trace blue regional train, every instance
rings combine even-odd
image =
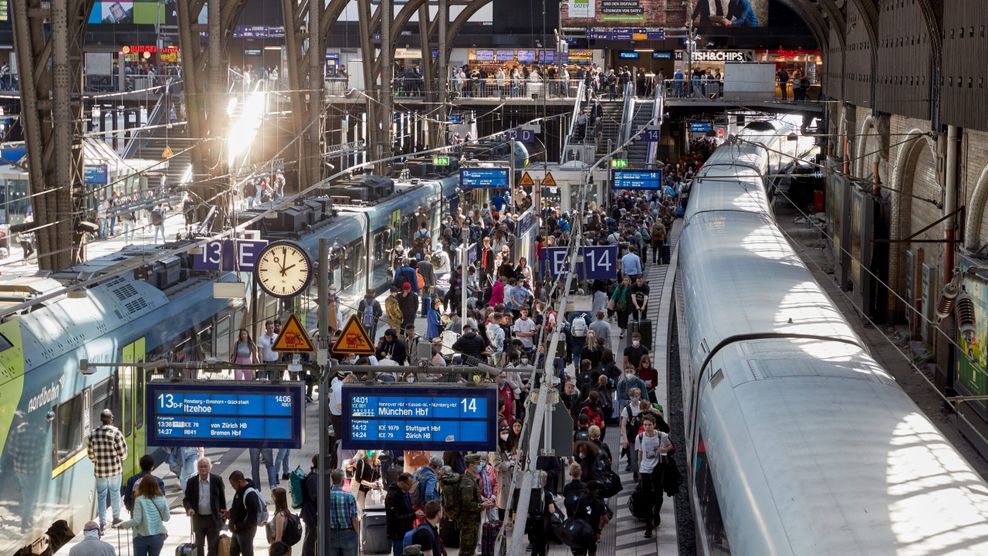
[[[287,304],[275,298],[213,299],[213,281],[238,281],[238,273],[194,270],[191,253],[159,260],[153,247],[130,247],[112,255],[96,259],[45,278],[0,282],[0,554],[10,554],[41,536],[54,521],[64,518],[75,531],[95,514],[95,482],[84,444],[102,409],[111,408],[130,448],[124,478],[138,471],[137,459],[151,452],[160,463],[166,454],[145,444],[145,384],[149,378],[144,369],[102,367],[87,375],[81,374],[78,361],[117,362],[203,360],[209,358],[227,361],[238,330],[288,312],[305,312],[316,300],[315,284],[309,293]],[[315,260],[319,238],[328,238],[332,246],[331,279],[345,308],[353,308],[369,287],[384,292],[391,282],[391,251],[397,238],[409,238],[425,219],[435,241],[443,217],[455,212],[459,198],[458,175],[441,178],[404,180],[390,185],[379,177],[375,187],[351,187],[334,183],[300,204],[271,212],[251,226],[263,240],[291,239],[303,245]],[[149,262],[138,271],[128,271],[79,292],[61,295],[16,312],[8,309],[87,278],[113,275],[141,260]],[[183,243],[171,243],[166,249],[180,249]]]

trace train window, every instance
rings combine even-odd
[[[57,406],[54,430],[54,455],[53,462],[56,467],[64,462],[83,449],[85,438],[85,420],[83,416],[86,410],[84,392]]]
[[[213,350],[213,327],[210,325],[202,329],[198,334],[198,347],[197,354],[201,360],[211,357]]]
[[[136,409],[134,413],[134,425],[135,429],[139,429],[143,427],[144,421],[144,411],[146,380],[146,369],[140,368],[135,368],[135,379],[136,383],[134,393],[134,404]]]
[[[373,244],[373,255],[375,262],[389,257],[389,249],[387,244],[388,234],[384,232],[379,232],[374,235]]]
[[[92,402],[90,408],[90,416],[91,422],[99,422],[100,418],[100,413],[105,409],[111,409],[115,415],[120,416],[120,400],[117,391],[114,387],[114,382],[110,379],[106,379],[93,386],[92,391]]]
[[[695,465],[696,471],[696,494],[703,520],[704,534],[711,554],[718,555],[729,555],[731,552],[722,517],[711,471],[709,467],[705,446],[701,431],[698,443]]]
[[[232,338],[231,333],[231,316],[226,316],[217,321],[215,339],[215,348],[213,352],[216,358],[222,361],[227,361],[229,358]]]
[[[134,367],[124,367],[119,369],[118,373],[120,392],[120,397],[122,404],[122,411],[118,418],[121,420],[121,432],[126,436],[131,436],[133,401],[133,396],[132,392]]]
[[[263,317],[262,321],[267,320],[273,320],[277,317],[278,309],[278,298],[268,297],[266,302],[264,306],[264,310]]]
[[[362,242],[358,241],[351,244],[347,247],[343,264],[343,273],[341,289],[351,289],[355,288],[359,289],[358,278],[362,277],[363,272],[360,272],[364,262],[364,246]]]

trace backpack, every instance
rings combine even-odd
[[[306,473],[301,466],[297,466],[289,475],[290,483],[290,490],[292,506],[295,510],[301,508],[304,502],[304,490],[305,492],[304,481],[306,477]]]
[[[425,487],[425,483],[421,479],[422,470],[418,469],[412,476],[412,487],[409,492],[409,496],[413,507],[418,508],[424,506],[425,502],[425,494],[423,491]]]
[[[443,264],[443,260],[441,256],[438,252],[433,252],[430,256],[430,260],[435,268],[437,269],[441,268]]]
[[[287,511],[285,527],[282,534],[282,542],[290,546],[297,544],[302,539],[302,529],[299,516]]]
[[[588,406],[582,407],[581,414],[587,415],[591,427],[595,425],[599,427],[603,430],[604,428],[604,422],[600,414]]]
[[[626,411],[625,417],[627,418],[626,433],[630,441],[632,437],[636,437],[642,427],[642,412],[635,416],[631,412],[630,406],[625,406],[624,411]]]
[[[156,208],[151,211],[151,220],[153,225],[159,225],[163,224],[164,220],[164,214],[162,208]]]
[[[416,532],[420,530],[425,529],[431,536],[433,535],[430,527],[425,523],[423,523],[418,526],[406,532],[403,538],[403,548],[409,546],[413,544],[413,537]]]
[[[454,521],[459,518],[460,507],[461,501],[460,474],[454,473],[442,479],[442,504],[444,513],[447,518]]]
[[[581,314],[572,321],[571,328],[570,332],[572,336],[577,337],[586,337],[588,327],[585,319],[585,315]]]
[[[424,290],[425,288],[425,282],[424,278],[417,268],[414,274],[416,274],[417,282],[419,290]]]
[[[269,520],[269,516],[267,508],[267,503],[263,498],[259,490],[253,487],[249,487],[244,494],[242,501],[245,509],[247,508],[246,501],[247,497],[251,492],[255,493],[257,498],[259,507],[258,508],[256,523],[259,526],[265,525]]]

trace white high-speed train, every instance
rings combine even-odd
[[[683,369],[684,408],[691,501],[696,521],[698,551],[703,554],[767,555],[866,554],[988,554],[988,486],[868,351],[865,345],[801,261],[775,223],[763,178],[778,167],[775,151],[785,149],[788,130],[776,123],[756,122],[739,134],[747,141],[722,145],[698,174],[692,188],[679,247],[679,286],[684,295],[683,321],[688,335],[689,365]]]

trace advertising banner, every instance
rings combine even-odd
[[[610,26],[638,25],[671,28],[685,28],[691,19],[696,27],[762,27],[767,25],[769,0],[690,0],[682,2],[666,0],[567,0],[561,7],[561,23],[565,27]]]

